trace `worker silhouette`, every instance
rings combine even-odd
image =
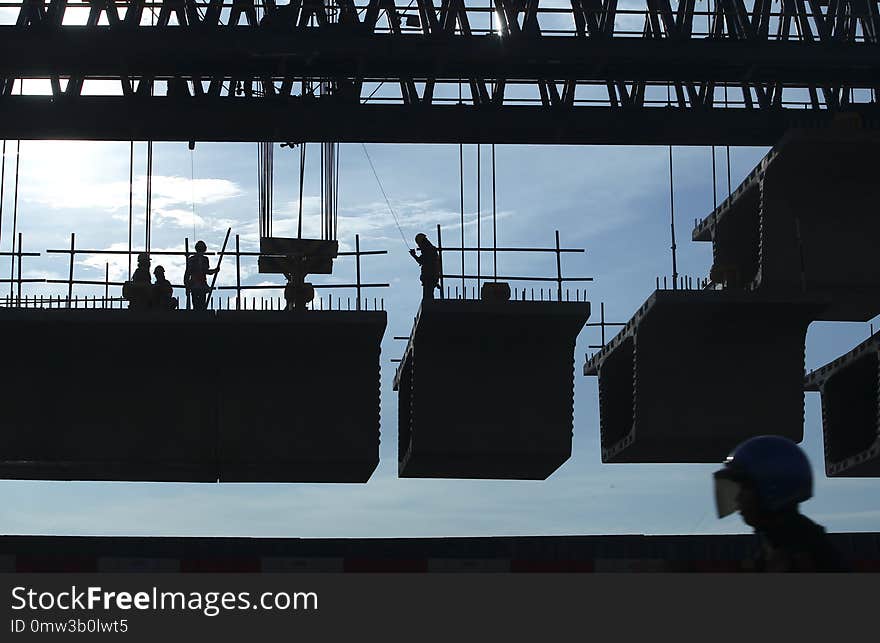
[[[420,278],[423,289],[423,300],[434,300],[434,289],[438,287],[440,275],[440,267],[439,254],[437,249],[429,240],[425,234],[420,233],[415,236],[415,241],[420,251],[420,255],[417,255],[415,249],[410,249],[410,254],[421,266]]]
[[[155,281],[152,287],[152,308],[159,310],[172,310],[177,308],[177,302],[173,297],[173,285],[166,279],[164,267],[160,265],[154,269]]]
[[[123,297],[129,301],[129,310],[146,310],[150,308],[151,296],[150,258],[148,253],[139,253],[137,257],[137,267],[131,277],[130,281],[123,286]]]
[[[212,275],[218,272],[219,268],[210,269],[208,259],[205,253],[207,248],[205,243],[199,239],[195,246],[196,253],[187,258],[184,279],[184,287],[191,296],[194,310],[207,310],[207,297],[210,289],[207,283],[207,275]]]
[[[760,436],[748,440],[737,446],[725,462],[724,468],[714,473],[716,505],[720,519],[738,511],[744,522],[753,528],[759,539],[759,546],[754,560],[756,571],[775,572],[836,572],[847,571],[847,566],[831,543],[823,528],[800,513],[798,504],[813,496],[813,481],[811,467],[806,455],[793,441],[777,436]]]
[[[313,285],[304,281],[307,275],[308,259],[304,256],[293,256],[288,258],[291,271],[285,274],[288,280],[284,290],[284,294],[287,310],[306,310],[308,305],[314,298],[314,290]]]

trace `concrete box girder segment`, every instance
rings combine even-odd
[[[880,313],[880,263],[876,259],[876,241],[880,236],[880,218],[875,215],[880,189],[873,166],[880,151],[880,136],[866,131],[834,129],[790,132],[760,162],[733,194],[693,229],[694,241],[712,241],[716,281],[725,280],[727,287],[758,291],[768,295],[785,296],[792,293],[814,296],[819,300],[828,300],[828,304],[816,317],[821,320],[865,321]]]
[[[319,311],[283,312],[220,311],[218,321],[238,327],[242,342],[254,351],[249,354],[242,350],[226,357],[219,406],[219,432],[218,449],[221,482],[367,482],[379,461],[380,407],[380,344],[388,320],[385,311]]]
[[[422,302],[405,353],[394,378],[394,388],[399,394],[399,477],[423,478],[546,479],[570,457],[573,426],[573,377],[575,340],[590,315],[589,302],[437,300]]]
[[[772,300],[755,294],[715,290],[655,290],[620,333],[584,364],[584,375],[598,375],[602,461],[608,463],[719,463],[741,440],[767,433],[782,435],[799,442],[803,435],[803,410],[804,341],[809,321],[818,306],[801,300]]]
[[[28,310],[0,309],[0,328],[7,341],[7,374],[2,392],[3,419],[0,423],[0,478],[22,479],[169,481],[213,482],[218,480],[214,448],[216,410],[207,380],[215,375],[206,364],[212,351],[205,342],[203,331],[210,314],[151,315],[128,310]]]
[[[831,477],[880,477],[880,337],[873,336],[849,352],[808,375],[805,381],[806,390],[821,392],[826,474]]]
[[[386,323],[385,312],[314,311],[302,312],[140,312],[125,310],[0,310],[0,328],[6,337],[14,337],[8,354],[11,366],[3,394],[4,417],[0,429],[0,478],[36,479],[210,482],[222,481],[325,482],[365,482],[378,464],[379,422],[379,346]]]

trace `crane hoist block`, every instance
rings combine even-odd
[[[710,278],[727,288],[757,291],[770,296],[807,295],[826,304],[818,313],[819,320],[866,321],[880,313],[880,262],[876,261],[877,241],[880,236],[880,217],[876,217],[876,204],[880,198],[880,187],[873,164],[880,152],[880,135],[861,131],[817,130],[789,132],[760,162],[734,193],[694,228],[694,241],[712,241],[714,262]]]
[[[379,426],[379,347],[387,315],[378,311],[222,312],[99,310],[4,310],[0,310],[0,332],[14,339],[7,354],[14,366],[1,394],[5,410],[0,433],[0,478],[151,481],[365,482],[378,464]]]
[[[586,302],[431,300],[423,301],[394,381],[394,390],[398,391],[399,477],[417,478],[546,479],[570,457],[573,425],[573,377],[575,340],[589,317],[590,305]]]
[[[214,377],[203,338],[207,314],[153,314],[124,310],[28,310],[0,309],[0,333],[7,338],[8,369],[2,392],[3,419],[0,423],[0,477],[24,479],[196,481],[217,481],[217,470],[214,459],[215,409],[209,381]]]
[[[740,442],[752,436],[773,433],[798,441],[802,440],[804,403],[802,383],[804,368],[804,340],[811,315],[815,314],[816,304],[799,300],[777,301],[751,293],[715,290],[656,290],[615,338],[585,363],[584,375],[598,375],[602,461],[608,463],[654,463],[719,462]]]
[[[806,389],[821,392],[822,417],[825,452],[825,467],[827,476],[854,477],[880,477],[880,384],[880,337],[874,335],[851,351],[808,375],[806,379]]]
[[[220,481],[225,482],[259,481],[274,482],[366,482],[378,464],[380,419],[380,344],[388,320],[385,311],[319,311],[283,312],[222,311],[217,314],[222,327],[230,329],[228,341],[242,346],[223,358],[222,378],[219,382],[219,441]]]

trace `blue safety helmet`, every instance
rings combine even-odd
[[[813,480],[811,466],[804,451],[790,440],[782,437],[769,435],[751,438],[737,446],[724,462],[724,468],[714,473],[717,506],[719,518],[738,510],[736,498],[741,485],[747,484],[754,490],[762,511],[774,512],[789,508],[813,496]]]

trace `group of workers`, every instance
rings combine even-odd
[[[164,267],[159,265],[152,271],[156,282],[151,282],[150,269],[151,262],[149,253],[139,253],[137,261],[137,267],[130,280],[124,287],[123,295],[129,302],[129,308],[135,310],[172,310],[178,308],[178,302],[173,296],[173,285],[166,279]],[[206,255],[207,245],[202,241],[197,241],[194,254],[187,257],[184,278],[184,286],[187,294],[191,299],[194,310],[207,310],[209,289],[206,276],[216,274],[220,268],[211,269]]]
[[[166,279],[164,267],[159,265],[152,271],[156,282],[151,282],[150,269],[150,257],[148,253],[139,253],[137,268],[124,288],[123,296],[129,301],[129,308],[139,310],[171,310],[178,307],[177,301],[173,296],[173,285]],[[200,240],[195,244],[195,253],[187,258],[184,279],[184,286],[195,310],[207,310],[209,289],[207,276],[216,274],[220,268],[210,268],[208,259],[205,253],[207,249],[206,244]],[[412,249],[409,254],[421,265],[420,278],[422,285],[424,299],[434,299],[434,291],[439,285],[441,272],[439,252],[424,234],[420,233],[414,238],[421,254]],[[298,280],[291,278],[285,293],[290,309],[304,308],[301,293],[303,289],[302,278]]]

